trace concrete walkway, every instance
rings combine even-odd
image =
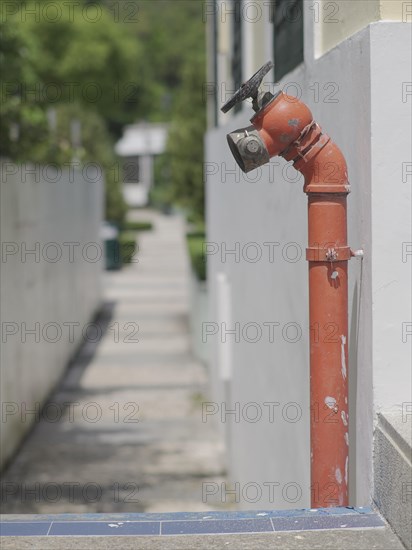
[[[154,231],[139,234],[139,251],[132,264],[120,271],[105,273],[105,307],[97,322],[104,333],[99,343],[87,342],[42,416],[3,477],[2,513],[54,513],[203,511],[213,508],[209,499],[207,503],[202,502],[202,484],[206,481],[223,482],[222,449],[210,423],[202,423],[201,403],[207,393],[206,368],[191,356],[188,326],[188,282],[189,268],[185,242],[183,221],[178,217],[169,217],[148,211],[139,211],[135,217],[153,221]],[[90,329],[90,340],[94,339],[100,329]],[[53,421],[60,410],[61,420]],[[217,502],[215,509],[223,507]]]

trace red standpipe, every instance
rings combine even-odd
[[[308,196],[308,245],[306,256],[309,263],[310,367],[311,445],[311,505],[313,507],[348,506],[348,282],[347,265],[352,253],[347,244],[347,210],[346,199],[350,189],[348,182],[346,162],[340,150],[314,121],[311,113],[307,106],[293,97],[281,93],[254,115],[251,121],[266,146],[270,157],[279,155],[292,162],[295,168],[303,174],[305,179],[304,191]]]

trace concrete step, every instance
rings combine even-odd
[[[391,526],[408,549],[412,548],[412,432],[411,427],[412,403],[404,403],[401,408],[388,411],[381,411],[378,415],[378,423],[375,430],[374,438],[375,442],[374,449],[374,501]]]

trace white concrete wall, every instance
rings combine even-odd
[[[231,381],[223,382],[221,374],[221,334],[210,335],[212,384],[216,403],[232,409],[237,401],[240,405],[240,418],[214,415],[227,439],[231,481],[240,483],[240,489],[252,481],[262,489],[262,496],[253,503],[253,491],[241,495],[240,506],[244,508],[294,508],[310,506],[309,416],[308,297],[307,267],[304,252],[307,245],[307,200],[302,191],[302,178],[280,158],[273,159],[270,166],[243,176],[232,158],[225,137],[230,130],[247,125],[253,113],[246,105],[243,110],[221,127],[210,130],[206,137],[207,209],[208,241],[211,245],[208,266],[210,301],[209,321],[219,323],[218,280],[225,274],[230,287],[232,324],[258,323],[263,332],[260,341],[252,344],[253,330],[235,342],[235,336],[228,335],[225,345],[230,346],[233,365]],[[402,342],[402,323],[410,319],[410,269],[412,261],[402,262],[402,242],[410,241],[411,186],[402,182],[402,163],[410,161],[410,115],[412,96],[402,103],[402,81],[410,81],[410,28],[407,24],[382,22],[366,27],[315,61],[313,21],[305,20],[305,62],[280,83],[292,95],[300,95],[310,107],[316,120],[340,147],[347,159],[352,192],[349,196],[349,245],[366,250],[364,260],[350,260],[349,316],[350,392],[350,504],[365,505],[370,503],[372,483],[372,447],[374,410],[410,401],[410,345]],[[294,330],[281,334],[293,322],[303,330],[300,338],[292,344]],[[275,341],[270,343],[265,322],[281,323],[274,330]],[[241,408],[255,401],[263,416],[255,424],[246,417],[253,418],[257,407]],[[221,255],[223,245],[232,250],[238,242],[241,256]],[[246,260],[241,250],[250,257],[259,249],[263,256],[256,262]],[[267,483],[279,483],[270,499]],[[301,418],[293,423],[294,409],[302,412]],[[269,242],[274,243],[274,258],[269,258]],[[275,402],[273,419],[269,415],[269,402]],[[301,490],[301,498],[295,498],[294,487]],[[301,257],[293,261],[296,250],[301,251]],[[257,245],[244,249],[244,245],[253,242]]]
[[[35,419],[35,415],[24,413],[25,409],[33,410],[43,402],[60,378],[70,358],[82,341],[82,332],[97,310],[101,300],[101,274],[104,264],[104,258],[97,259],[103,250],[99,236],[103,212],[103,184],[101,175],[90,167],[86,172],[67,170],[58,173],[50,166],[46,168],[24,165],[18,168],[5,160],[1,165],[1,316],[1,391],[2,413],[1,436],[1,465],[11,456]]]
[[[372,184],[371,195],[373,252],[372,259],[373,328],[374,400],[376,411],[402,407],[402,403],[411,402],[411,367],[412,315],[411,311],[412,249],[411,241],[412,215],[411,203],[412,165],[411,123],[412,117],[412,30],[410,24],[389,24],[382,27],[387,32],[381,32],[380,24],[372,24],[371,29],[371,77],[373,93],[371,99]],[[384,65],[382,59],[388,60]]]
[[[312,13],[311,17],[316,24],[316,32],[319,33],[319,44],[321,47],[321,53],[324,53],[333,47],[349,37],[370,23],[381,20],[410,22],[412,18],[412,8],[410,3],[400,0],[357,0],[335,0],[331,2],[328,0],[322,0],[312,3],[307,3],[306,10],[310,9]]]
[[[192,352],[197,359],[201,361],[206,365],[209,363],[208,353],[208,349],[207,345],[204,341],[202,331],[202,322],[207,317],[208,311],[208,297],[207,282],[199,280],[192,269],[190,280],[190,313],[189,318],[191,334],[191,344]]]

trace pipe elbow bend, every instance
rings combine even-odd
[[[267,103],[264,108],[254,115],[251,122],[258,131],[265,144],[271,158],[280,155],[297,140],[307,126],[313,121],[313,116],[309,108],[302,102],[293,97],[280,92]]]
[[[313,120],[313,116],[309,108],[302,102],[293,97],[280,92],[257,113],[251,120],[266,147],[269,157],[280,156],[293,163],[294,167],[305,176],[305,186],[304,191],[308,193],[349,193],[349,187],[346,161],[340,149],[327,135],[323,133],[319,125]]]
[[[244,172],[248,172],[269,162],[271,157],[280,156],[293,163],[294,167],[304,175],[305,181],[304,191],[308,193],[326,193],[347,194],[349,190],[346,161],[338,146],[325,134],[314,120],[310,109],[302,102],[294,97],[279,92],[268,101],[251,119],[252,126],[236,130],[227,135],[227,140],[236,161]]]
[[[349,194],[350,188],[348,177],[347,163],[341,150],[326,134],[322,134],[322,136],[319,140],[319,145],[315,144],[313,148],[313,156],[307,163],[303,158],[294,163],[294,167],[304,175],[305,181],[304,192],[309,193],[326,193]],[[327,143],[322,144],[322,141]],[[320,150],[316,151],[317,147]]]

